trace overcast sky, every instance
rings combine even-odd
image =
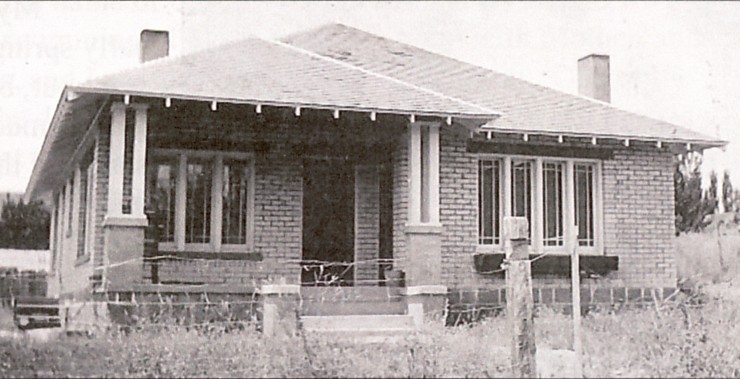
[[[737,188],[740,178],[740,4],[732,2],[720,3],[512,3],[454,2],[273,3],[213,2],[193,3],[117,3],[0,3],[0,163],[0,191],[24,191],[63,87],[138,64],[138,38],[141,28],[168,29],[171,33],[171,53],[179,55],[250,36],[276,38],[331,22],[338,22],[570,93],[577,92],[576,59],[594,52],[611,55],[612,103],[618,107],[681,125],[732,142],[726,151],[707,151],[704,168],[730,169]]]

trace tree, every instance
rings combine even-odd
[[[677,156],[674,162],[675,219],[676,232],[700,231],[706,225],[705,216],[712,213],[717,205],[715,195],[713,200],[707,197],[709,191],[705,192],[702,191],[701,169],[701,154],[697,152],[690,152],[686,154]],[[717,185],[715,182],[715,194]]]
[[[710,173],[710,184],[708,189],[704,193],[704,200],[705,206],[708,211],[707,213],[710,214],[717,212],[720,200],[717,196],[718,192],[718,177],[716,172],[713,169]]]
[[[723,175],[722,200],[725,212],[734,212],[740,209],[736,208],[736,201],[735,194],[736,192],[733,188],[728,170],[725,170]]]
[[[0,248],[31,249],[49,249],[49,241],[50,215],[43,206],[43,202],[35,201],[26,204],[21,200],[17,202],[12,200],[8,197],[0,215]]]

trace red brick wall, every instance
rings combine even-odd
[[[355,274],[355,280],[362,285],[376,285],[379,277],[379,266],[377,260],[379,256],[380,208],[379,176],[378,165],[363,165],[357,167],[355,173],[355,259],[357,263]]]
[[[658,149],[652,144],[637,144],[633,143],[629,149],[615,143],[607,147],[613,151],[611,158],[603,161],[603,175],[604,243],[606,255],[619,255],[619,270],[603,280],[586,280],[583,286],[675,287],[676,273],[674,258],[674,207],[672,153],[666,149]],[[477,175],[476,154],[467,152],[467,137],[463,131],[452,128],[442,128],[440,163],[441,167],[440,180],[441,221],[444,226],[443,245],[443,281],[449,288],[496,288],[504,285],[504,280],[478,274],[473,271],[473,256],[476,252],[477,238]],[[569,279],[535,279],[534,286],[569,287]],[[530,139],[535,153],[537,144]]]
[[[262,255],[263,261],[220,261],[216,260],[174,261],[160,263],[158,273],[160,282],[227,283],[257,285],[264,281],[274,282],[284,280],[290,283],[299,283],[302,252],[303,178],[303,156],[325,154],[334,155],[345,144],[353,144],[361,147],[347,149],[347,155],[360,163],[377,165],[384,155],[375,153],[371,144],[383,141],[392,146],[402,130],[396,118],[380,118],[372,124],[367,117],[346,115],[339,120],[333,120],[329,111],[318,114],[306,109],[298,119],[291,112],[275,113],[266,108],[259,118],[243,106],[220,105],[218,112],[211,112],[204,104],[194,103],[193,107],[202,105],[205,112],[191,108],[184,113],[175,108],[165,109],[155,106],[150,109],[148,147],[192,148],[196,145],[203,149],[215,150],[225,147],[232,150],[255,152],[254,251]],[[377,208],[377,174],[375,180],[375,204],[364,204]],[[376,226],[374,231],[365,230],[367,235],[374,234],[377,247],[378,230]],[[363,272],[363,276],[373,275],[377,279],[377,267],[375,273]],[[295,146],[309,142],[315,147]],[[368,126],[373,128],[373,133],[367,133]]]

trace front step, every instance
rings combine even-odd
[[[301,308],[301,314],[308,316],[337,316],[360,315],[402,315],[406,313],[406,303],[401,301],[385,302],[372,301],[362,302],[357,301],[349,302],[342,302],[328,301],[324,302],[314,301],[304,301]]]
[[[302,316],[300,319],[302,329],[309,332],[367,334],[373,335],[380,334],[391,334],[396,333],[411,332],[415,330],[414,319],[408,315],[336,315],[334,316]]]

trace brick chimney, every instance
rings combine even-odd
[[[605,102],[610,102],[610,69],[609,56],[601,54],[592,54],[578,60],[578,86],[579,94]]]
[[[168,56],[169,50],[169,31],[150,30],[146,29],[141,31],[140,38],[140,62],[142,63]]]

